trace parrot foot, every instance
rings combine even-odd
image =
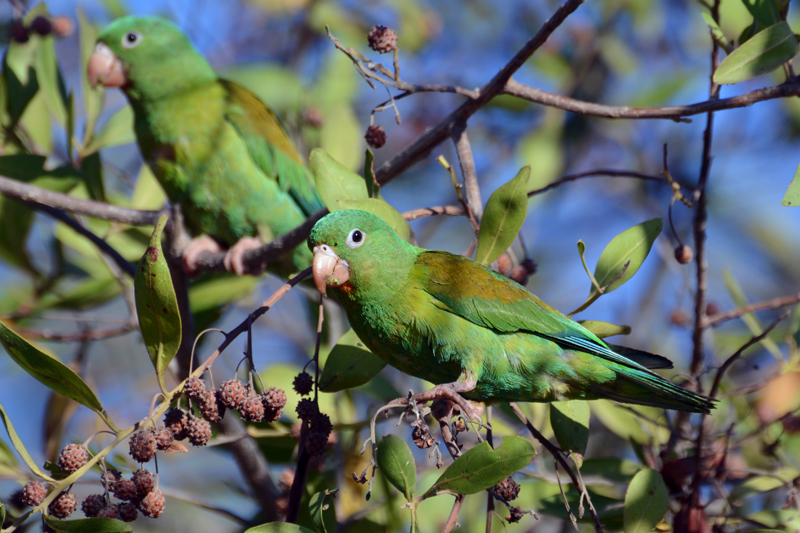
[[[260,248],[264,244],[258,238],[252,237],[243,237],[229,249],[224,258],[223,262],[227,271],[234,272],[238,275],[243,275],[248,274],[257,275],[262,273],[264,269],[263,264],[255,268],[250,268],[244,264],[244,259],[245,253],[254,249]]]
[[[466,393],[474,390],[477,384],[474,378],[469,378],[455,382],[437,385],[427,391],[394,400],[388,405],[407,405],[411,402],[422,403],[435,400],[448,400],[457,405],[468,420],[477,420],[480,425],[481,421],[481,416],[470,402],[461,396],[462,393]]]
[[[217,241],[207,235],[201,237],[192,239],[184,248],[182,257],[183,259],[184,270],[191,276],[199,275],[199,256],[206,252],[214,253],[224,251]]]

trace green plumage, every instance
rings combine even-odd
[[[165,20],[147,17],[126,17],[114,21],[100,35],[97,41],[105,44],[122,63],[128,82],[123,89],[134,111],[136,137],[143,157],[163,187],[170,201],[181,205],[187,227],[193,235],[207,234],[227,248],[243,237],[253,236],[265,241],[288,231],[305,221],[308,215],[322,207],[309,172],[302,163],[275,114],[250,91],[232,82],[221,79],[178,29]],[[307,267],[311,259],[307,250],[300,247],[281,265],[272,265],[282,274]],[[134,47],[126,47],[124,39],[131,31],[139,34],[142,40]]]
[[[456,382],[462,375],[474,376],[478,386],[463,396],[480,401],[544,401],[607,398],[623,402],[695,412],[707,412],[713,408],[713,401],[666,381],[646,367],[672,367],[665,358],[627,348],[618,352],[582,326],[553,309],[519,285],[469,259],[444,252],[423,250],[403,241],[382,219],[362,211],[338,211],[317,222],[309,238],[309,248],[326,244],[351,266],[349,282],[329,290],[342,304],[356,333],[375,354],[403,372],[439,384]],[[347,236],[357,227],[365,236],[359,247],[348,246]]]

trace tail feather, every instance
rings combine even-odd
[[[661,377],[651,374],[628,369],[623,370],[617,369],[618,379],[612,384],[606,385],[595,385],[598,394],[606,398],[622,402],[683,411],[709,414],[715,407],[716,400],[685,389]]]
[[[607,344],[614,352],[627,358],[649,369],[673,369],[673,362],[662,356],[641,350],[619,345]]]

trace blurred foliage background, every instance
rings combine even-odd
[[[67,16],[75,28],[62,37],[33,35],[25,47],[13,43],[5,52],[1,175],[73,195],[141,209],[160,209],[165,199],[134,146],[129,111],[121,91],[89,90],[84,67],[98,29],[123,14],[157,14],[175,21],[222,75],[246,85],[283,116],[303,154],[318,146],[355,171],[362,167],[369,113],[387,94],[364,83],[348,58],[335,50],[324,28],[376,61],[392,62],[366,49],[366,32],[375,24],[391,25],[398,33],[402,74],[407,81],[477,87],[492,77],[557,8],[557,2],[538,0],[436,2],[401,0],[98,1],[54,1],[35,7],[20,0],[0,5],[0,17],[9,22],[23,11]],[[80,370],[117,424],[128,425],[144,416],[157,387],[139,332],[132,328],[125,296],[132,284],[70,228],[7,199],[0,199],[0,319]],[[779,205],[799,161],[800,100],[790,97],[717,113],[708,191],[709,313],[800,292],[800,210]],[[632,106],[687,104],[708,99],[710,38],[701,3],[684,0],[594,0],[581,7],[514,77],[522,83],[587,101]],[[469,132],[484,200],[525,165],[533,167],[528,189],[535,190],[566,174],[601,168],[633,170],[656,176],[662,171],[663,144],[668,144],[671,176],[691,186],[699,174],[705,116],[686,120],[600,120],[501,96],[469,120]],[[797,507],[787,497],[800,469],[800,424],[785,423],[800,406],[800,374],[796,369],[799,314],[794,307],[790,316],[730,370],[722,390],[723,402],[708,423],[714,444],[731,428],[730,474],[703,494],[713,503],[706,513],[730,530],[769,527],[800,528]],[[673,191],[665,183],[602,177],[573,182],[531,199],[521,237],[539,268],[526,287],[564,313],[582,304],[590,287],[574,244],[585,242],[587,263],[592,265],[611,238],[632,225],[666,215]],[[675,376],[686,371],[690,360],[695,264],[681,265],[672,256],[677,242],[666,224],[648,259],[633,280],[576,317],[630,325],[632,334],[614,341],[658,353],[675,361]],[[362,424],[380,404],[426,385],[388,368],[365,387],[321,397],[322,409],[344,428],[321,471],[309,481],[316,490],[337,488],[336,517],[348,529],[404,530],[409,526],[397,493],[378,477],[370,503],[349,477],[369,460],[357,454],[366,435]],[[169,501],[167,513],[155,523],[142,518],[134,525],[140,531],[242,530],[242,525],[203,503],[251,520],[258,511],[224,445],[160,458],[161,486]],[[621,528],[621,504],[629,481],[643,465],[658,469],[675,456],[658,454],[674,415],[637,407],[657,424],[608,402],[592,402],[591,434],[583,471],[598,506],[606,509],[609,529]],[[65,442],[80,442],[102,427],[95,415],[56,396],[3,356],[0,360],[0,400],[38,465],[52,459]],[[256,324],[254,351],[265,385],[285,388],[313,352],[316,312],[313,295],[302,290],[291,294]],[[215,275],[194,281],[189,298],[198,328],[231,328],[282,283],[277,279]],[[447,142],[381,191],[399,211],[457,202],[450,177],[435,160],[439,154],[456,163],[455,149]],[[376,168],[463,102],[462,96],[427,92],[400,101],[401,126],[390,111],[376,115],[389,139],[375,154]],[[507,526],[510,531],[569,529],[548,456],[541,454],[516,479],[522,486],[520,505],[541,515]],[[781,312],[771,310],[724,323],[708,332],[707,366],[716,367]],[[466,217],[430,217],[410,223],[421,246],[464,254],[474,237]],[[84,224],[133,262],[142,256],[152,230],[82,217]],[[295,442],[287,433],[297,399],[290,390],[284,421],[259,441],[276,479],[290,464]],[[0,435],[0,499],[5,500],[28,476]],[[721,5],[721,30],[734,40],[754,21],[741,0],[724,0]],[[418,518],[424,532],[439,529],[451,507],[447,496],[421,504]],[[462,509],[461,530],[484,530],[485,495]],[[784,81],[780,70],[721,90],[723,98]],[[329,305],[323,356],[347,328],[341,313]],[[676,202],[672,214],[679,239],[691,245],[691,210]],[[217,382],[232,375],[244,342],[242,337],[214,368]],[[432,458],[415,450],[421,486],[429,486],[438,475]],[[526,405],[530,417],[545,434],[552,436],[546,405]],[[117,329],[109,338],[75,342],[69,336]],[[516,434],[519,426],[497,416],[495,435]],[[410,428],[384,422],[379,431],[409,438]],[[765,385],[749,394],[725,395],[765,380]],[[74,488],[78,494],[96,492],[95,479]],[[789,9],[789,24],[800,29],[797,9]],[[119,454],[115,463],[133,466]]]

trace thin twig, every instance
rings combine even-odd
[[[713,327],[725,321],[737,318],[749,313],[769,309],[774,309],[798,303],[800,303],[800,293],[793,295],[780,297],[765,301],[748,304],[744,306],[722,313],[717,313],[707,317],[706,324],[707,327]]]
[[[661,175],[656,176],[634,171],[611,169],[594,169],[588,171],[567,175],[539,189],[528,192],[528,198],[548,191],[568,182],[574,181],[585,178],[604,177],[622,177],[633,178],[657,182],[669,185],[669,182]]]
[[[466,129],[466,121],[455,124],[451,135],[456,148],[466,193],[466,203],[471,217],[475,222],[479,224],[483,214],[483,207],[479,185],[470,143]]]
[[[461,205],[447,205],[445,206],[436,206],[416,209],[402,213],[403,218],[408,221],[410,221],[425,217],[441,215],[456,216],[463,216],[467,213]]]

